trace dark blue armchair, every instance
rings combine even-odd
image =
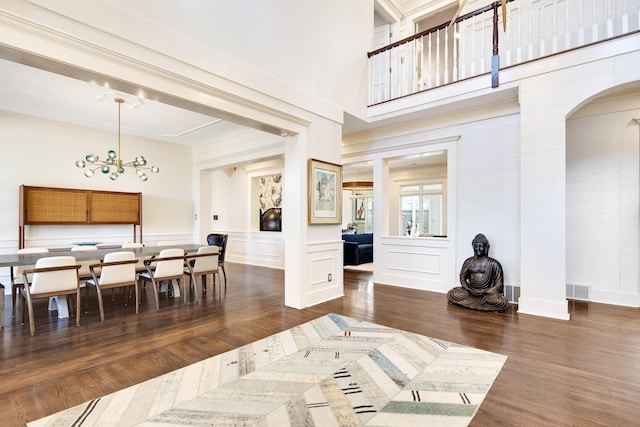
[[[373,233],[364,233],[362,234],[342,234],[343,243],[344,265],[356,265],[373,262]]]

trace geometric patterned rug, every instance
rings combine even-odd
[[[272,427],[297,426],[468,426],[506,360],[505,356],[334,314],[329,314],[277,334],[30,423],[29,427],[56,426],[259,426]]]

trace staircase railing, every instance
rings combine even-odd
[[[373,105],[477,76],[490,73],[492,87],[499,85],[499,69],[520,64],[639,31],[640,13],[640,0],[508,0],[506,11],[506,31],[503,31],[502,3],[498,1],[457,18],[452,25],[447,22],[368,53],[370,73],[369,105]]]

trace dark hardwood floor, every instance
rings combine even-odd
[[[105,298],[105,321],[100,323],[95,294],[90,295],[88,312],[81,317],[81,326],[76,328],[74,319],[60,320],[46,309],[46,300],[37,303],[36,336],[30,336],[28,324],[22,325],[11,318],[10,297],[6,296],[5,327],[1,332],[0,401],[0,426],[21,426],[25,423],[237,347],[332,312],[507,355],[508,359],[471,425],[478,426],[630,426],[640,424],[640,310],[594,303],[570,302],[571,321],[564,321],[518,314],[513,306],[506,313],[482,313],[448,305],[444,294],[373,284],[370,273],[345,271],[345,296],[304,310],[284,307],[283,271],[227,262],[228,289],[211,290],[197,303],[162,297],[160,311],[154,311],[151,291],[147,290],[137,317],[133,306],[123,307],[123,295],[116,290],[116,301]]]

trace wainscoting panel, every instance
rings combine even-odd
[[[455,285],[454,246],[450,239],[444,238],[381,237],[375,244],[374,251],[374,261],[375,265],[374,282],[440,292],[445,292]]]
[[[252,248],[251,252],[252,256],[252,264],[277,268],[283,268],[284,250],[283,242],[280,237],[280,233],[270,233],[275,236],[270,237],[262,236],[262,233],[252,239]]]
[[[440,275],[441,271],[441,254],[427,253],[418,253],[402,250],[390,250],[387,254],[388,258],[388,269],[400,272],[400,274],[410,274],[414,273],[423,274],[431,274]]]
[[[303,305],[307,307],[326,301],[343,296],[343,282],[342,259],[343,255],[342,240],[336,241],[317,243],[310,243],[307,247],[307,257],[309,265],[308,271],[309,276],[308,285],[303,292]]]
[[[335,257],[326,257],[322,258],[318,258],[311,260],[312,269],[311,270],[312,277],[311,278],[311,286],[314,287],[322,284],[326,284],[333,280],[333,273],[336,269],[335,262]]]
[[[249,245],[248,241],[249,241],[248,233],[232,232],[228,232],[228,238],[225,259],[225,261],[243,263],[247,263],[250,256]]]
[[[230,262],[236,262],[281,269],[284,268],[284,240],[281,233],[277,232],[228,232],[229,238],[227,245],[227,251],[226,260]]]

